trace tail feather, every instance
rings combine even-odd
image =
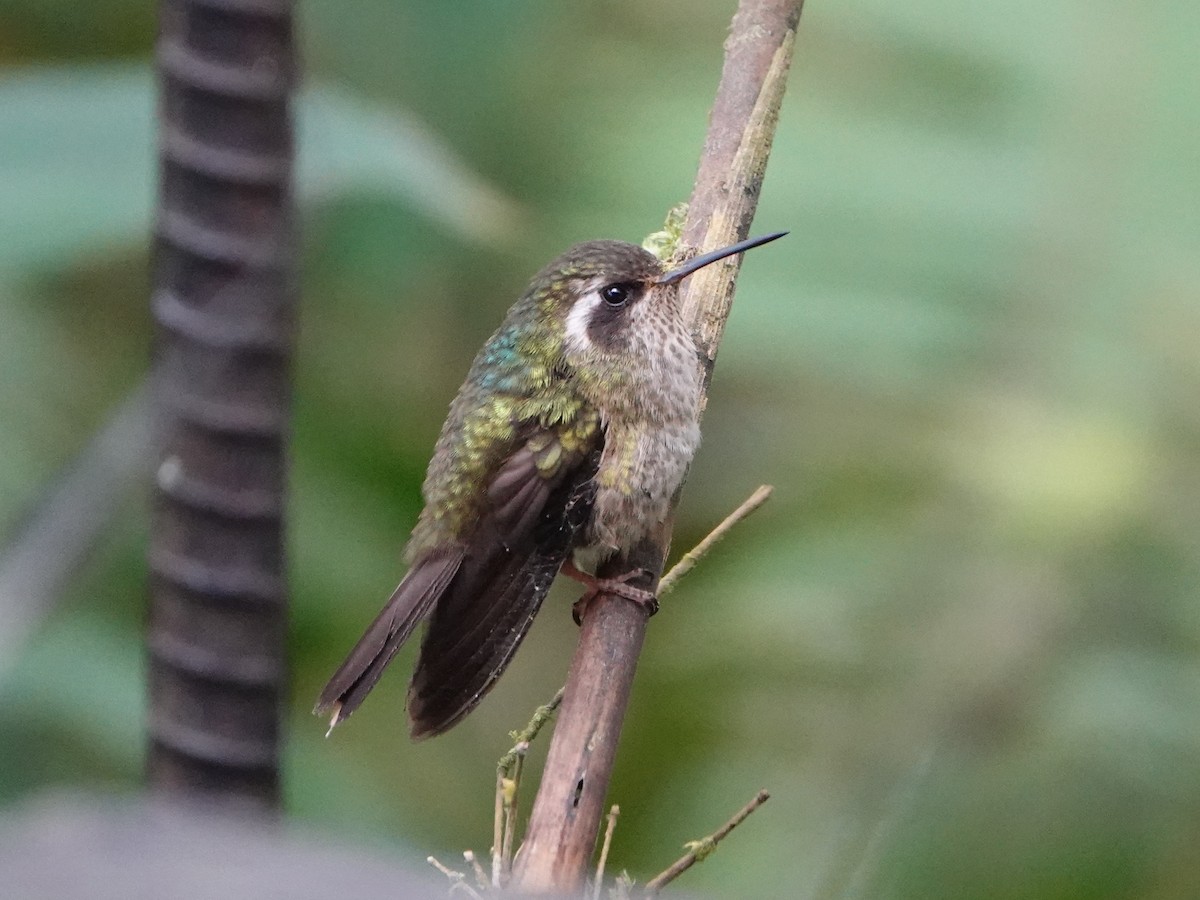
[[[350,715],[362,702],[421,619],[430,618],[407,699],[413,736],[419,738],[444,732],[474,708],[501,675],[527,633],[554,578],[590,514],[599,447],[580,459],[564,456],[561,468],[549,477],[538,467],[538,447],[526,446],[514,453],[498,470],[489,489],[489,506],[463,544],[418,561],[322,692],[315,712],[332,712],[331,727]]]
[[[459,721],[479,703],[506,668],[530,628],[564,556],[536,554],[508,565],[476,596],[480,602],[454,616],[439,605],[430,621],[409,692],[408,705],[413,738],[420,738],[443,733]]]
[[[493,550],[468,559],[431,616],[409,692],[408,704],[412,737],[421,738],[443,733],[469,713],[483,698],[503,672],[526,635],[552,583],[589,514],[594,494],[590,468],[574,482],[559,486],[546,503],[545,512],[521,547],[510,549],[501,542],[482,541],[476,544]]]
[[[332,713],[330,729],[353,713],[378,681],[386,667],[420,622],[446,591],[460,568],[464,557],[461,549],[429,557],[416,563],[397,587],[380,613],[367,629],[347,658],[331,678],[318,699],[314,712],[320,715]]]

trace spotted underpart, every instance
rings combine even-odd
[[[576,328],[567,330],[564,356],[578,373],[582,393],[599,409],[605,433],[604,449],[596,479],[598,488],[587,538],[589,560],[628,550],[667,517],[672,497],[682,481],[701,438],[698,422],[702,380],[696,350],[679,314],[677,289],[650,285],[630,292],[627,302],[614,309],[603,300],[603,278],[580,285],[582,295],[571,314],[576,317]],[[651,261],[655,258],[635,247]]]

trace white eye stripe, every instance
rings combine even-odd
[[[603,301],[600,292],[601,285],[597,279],[592,282],[586,286],[586,290],[568,313],[565,323],[565,340],[568,346],[577,352],[586,352],[594,347],[588,333],[593,313]]]

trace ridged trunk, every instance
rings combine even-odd
[[[295,72],[291,0],[162,0],[158,46],[160,187],[154,283],[156,422],[159,446],[150,550],[148,782],[157,793],[199,794],[262,812],[279,806],[282,700],[285,693],[286,604],[284,526],[290,361],[296,301],[292,196],[293,141],[289,104]]]

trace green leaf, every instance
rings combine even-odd
[[[151,70],[145,65],[112,64],[28,68],[0,80],[0,192],[6,207],[0,219],[0,280],[32,269],[59,267],[72,257],[144,240],[151,228],[156,169],[155,94]],[[317,197],[357,188],[388,192],[468,242],[496,245],[512,239],[521,217],[516,204],[474,172],[435,134],[406,114],[358,98],[344,90],[319,85],[302,91],[298,101],[298,186],[303,197]]]

